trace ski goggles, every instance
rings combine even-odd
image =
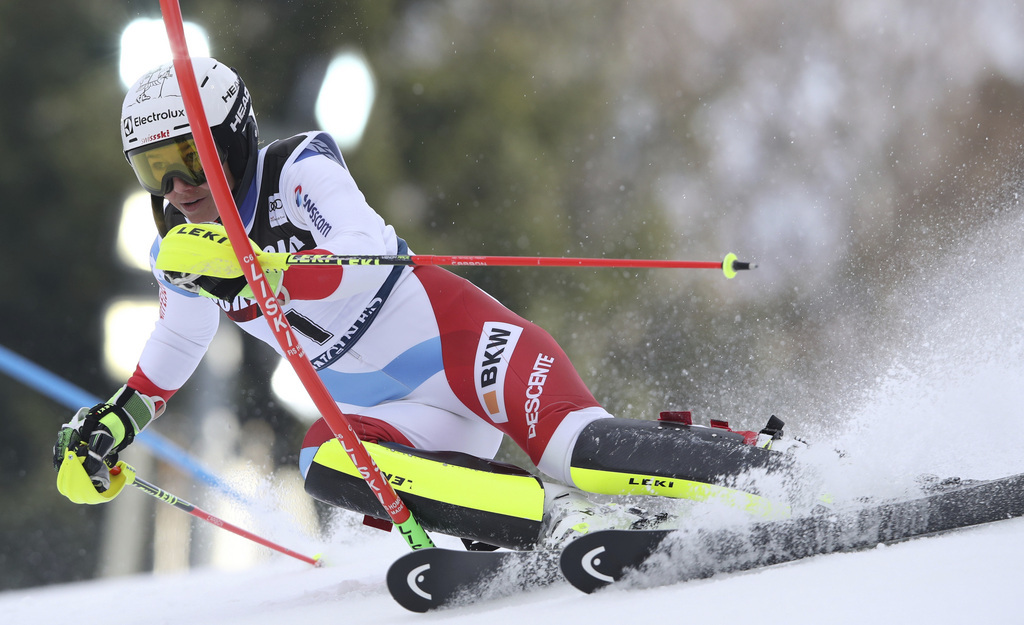
[[[178,177],[190,185],[198,186],[206,182],[206,176],[201,164],[197,148],[191,134],[178,137],[145,146],[128,152],[127,157],[142,187],[153,195],[164,196],[173,189],[173,178]]]

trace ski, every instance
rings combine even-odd
[[[845,511],[834,511],[777,521],[762,522],[733,528],[663,530],[605,530],[582,536],[565,547],[560,558],[561,572],[570,583],[588,594],[617,582],[634,587],[652,587],[763,567],[830,553],[855,551],[1006,519],[1024,516],[1024,473],[992,480],[939,486],[935,492],[912,499],[880,502]]]
[[[413,612],[425,612],[439,608],[468,605],[483,600],[492,600],[549,585],[561,579],[558,562],[560,552],[552,550],[514,551],[465,551],[440,548],[430,548],[410,552],[392,563],[387,573],[386,582],[391,595],[400,605]]]

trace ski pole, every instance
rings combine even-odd
[[[218,212],[237,260],[277,341],[318,410],[364,480],[408,544],[414,549],[433,547],[433,542],[385,477],[357,436],[348,419],[333,399],[309,361],[267,280],[263,268],[252,248],[226,179],[203,105],[184,35],[181,11],[177,0],[160,0],[161,10],[171,48],[174,66],[186,114],[213,197]]]
[[[321,254],[308,255],[264,252],[259,255],[265,269],[284,270],[292,266],[402,265],[493,266],[590,267],[623,268],[669,268],[692,269],[721,269],[727,278],[734,278],[737,271],[756,268],[756,264],[738,261],[735,254],[729,253],[723,261],[698,261],[643,259],[589,258],[522,256],[425,255],[402,255],[352,256]]]
[[[71,410],[100,403],[100,398],[87,392],[76,385],[0,344],[0,371],[31,388],[48,398]],[[147,429],[136,435],[135,442],[145,445],[153,455],[208,485],[216,488],[242,502],[250,502],[249,498],[233,489],[226,481],[216,475],[191,454],[166,437],[151,429]]]
[[[279,258],[269,258],[265,264],[266,268],[285,268],[298,265],[363,265],[367,264],[477,266],[523,266],[645,268],[723,269],[728,277],[733,277],[736,271],[756,268],[751,263],[738,261],[734,254],[727,255],[724,261],[699,261],[638,259],[551,257],[448,255],[427,255],[361,256],[309,255],[266,253],[260,256],[274,256]]]
[[[225,521],[215,516],[135,475],[130,478],[130,483],[146,493],[165,503],[169,504],[194,516],[249,540],[279,552],[317,567],[322,566],[319,556],[309,557],[284,547]],[[115,468],[112,473],[120,469]]]
[[[727,278],[734,278],[737,271],[755,269],[757,264],[739,261],[734,253],[727,254],[723,261],[704,261],[517,256],[425,255],[361,255],[297,254],[265,252],[246,239],[263,269],[281,271],[293,266],[314,266],[321,267],[377,265],[528,266],[644,268],[721,269]],[[233,278],[240,275],[240,265],[234,257],[232,244],[225,227],[219,224],[183,224],[171,229],[163,239],[156,263],[157,269],[222,278]]]

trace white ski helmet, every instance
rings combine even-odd
[[[123,103],[121,117],[122,141],[125,155],[143,187],[155,196],[162,196],[170,191],[175,176],[197,186],[207,180],[199,161],[173,64],[168,63],[145,73],[129,89]],[[205,114],[221,157],[226,163],[237,184],[243,181],[257,153],[258,129],[249,93],[237,72],[212,58],[193,58],[192,63]]]

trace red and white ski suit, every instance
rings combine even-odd
[[[546,331],[520,317],[469,282],[439,267],[366,267],[326,268],[296,266],[286,271],[283,285],[290,299],[282,306],[304,350],[334,399],[366,439],[397,442],[422,449],[456,451],[493,459],[505,434],[519,445],[544,474],[569,483],[569,457],[579,431],[592,420],[611,416],[595,400],[560,347]],[[262,149],[256,176],[239,212],[250,238],[266,251],[295,253],[301,251],[353,255],[397,254],[401,243],[394,230],[367,204],[328,134],[308,133]],[[244,330],[281,351],[255,301],[237,297],[231,304],[201,297],[170,284],[159,270],[153,270],[160,283],[160,317],[128,385],[143,393],[168,398],[192,375],[215,333],[222,310]],[[300,460],[304,473],[318,444],[329,435],[321,424],[308,434]]]

